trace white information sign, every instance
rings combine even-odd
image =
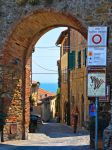
[[[106,49],[108,48],[104,47],[88,47],[88,55],[87,59],[88,57],[87,61],[87,65],[90,66],[106,66],[106,57],[107,59],[106,54]]]
[[[90,72],[92,73],[88,73],[88,97],[99,97],[106,96],[106,78],[105,73],[97,72]]]
[[[105,46],[103,47],[107,46],[107,27],[103,26],[105,27],[89,27],[88,30],[88,46]]]

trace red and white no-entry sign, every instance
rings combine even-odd
[[[94,36],[93,34],[92,41],[94,44],[100,44],[102,41],[102,36],[99,34],[95,34]]]
[[[107,45],[107,27],[103,26],[105,27],[89,27],[88,30],[88,55],[87,64],[89,67],[92,66],[106,66],[106,58],[107,58],[106,54],[108,53],[106,53],[107,47],[106,49]]]
[[[89,27],[88,30],[88,46],[107,46],[107,27]]]

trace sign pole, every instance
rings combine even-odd
[[[95,150],[98,150],[98,109],[99,101],[99,97],[96,97],[96,111],[95,124]]]

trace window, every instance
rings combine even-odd
[[[36,88],[34,86],[32,89],[32,93],[36,93]]]
[[[63,45],[63,56],[68,50],[68,37],[66,37]]]
[[[68,60],[68,64],[69,70],[73,70],[75,67],[75,51],[70,51],[68,54],[69,59]]]
[[[81,68],[81,51],[79,51],[78,54],[78,68]]]
[[[67,69],[66,67],[63,71],[62,69],[62,82],[65,83],[67,82]]]
[[[87,54],[87,50],[86,47],[83,51],[83,65],[86,66],[86,62]]]

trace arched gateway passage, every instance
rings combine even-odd
[[[31,62],[30,58],[33,48],[35,44],[41,36],[51,29],[62,26],[69,26],[75,29],[81,33],[86,39],[87,35],[87,27],[91,25],[106,25],[110,28],[110,32],[109,36],[111,39],[111,32],[112,28],[108,18],[111,14],[110,9],[110,2],[105,3],[103,1],[94,3],[87,0],[85,3],[81,0],[77,1],[65,0],[63,1],[55,1],[51,3],[47,3],[47,1],[39,2],[41,3],[32,6],[26,1],[24,1],[24,5],[20,6],[14,1],[11,2],[1,1],[2,10],[2,17],[0,27],[1,34],[0,37],[0,81],[0,96],[1,102],[0,109],[0,113],[3,114],[1,127],[2,129],[2,136],[3,140],[19,139],[23,139],[27,138],[27,136],[29,125],[29,108],[30,86],[30,76],[31,72],[30,63]],[[109,58],[108,66],[110,65],[112,58]],[[6,9],[3,9],[5,5]],[[111,43],[109,46],[111,47]]]

